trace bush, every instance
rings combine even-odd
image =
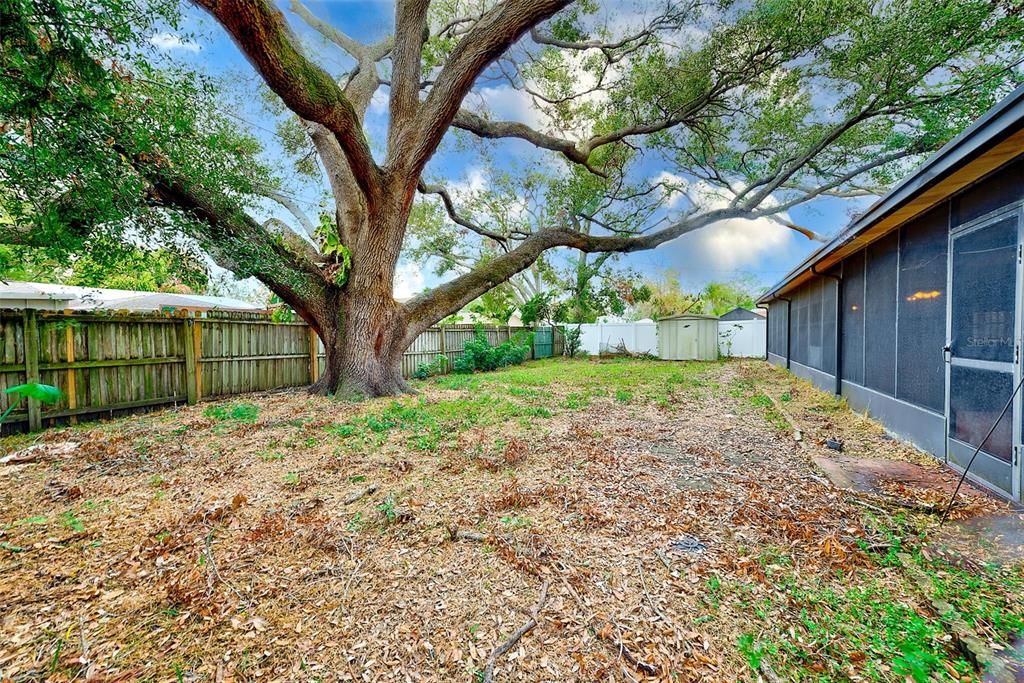
[[[491,371],[499,368],[524,362],[530,355],[532,340],[532,333],[518,333],[510,339],[497,346],[492,346],[482,331],[478,330],[474,339],[467,341],[464,346],[463,356],[455,360],[453,366],[456,372],[469,373],[477,371]]]
[[[564,339],[564,347],[565,353],[568,357],[573,358],[582,350],[581,329],[580,324],[575,327],[563,326],[561,331]]]
[[[424,379],[436,375],[443,374],[447,367],[448,361],[446,356],[438,354],[431,363],[422,362],[418,364],[414,373],[414,377],[418,379]]]

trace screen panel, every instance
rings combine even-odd
[[[842,373],[844,379],[857,384],[864,384],[864,273],[865,255],[862,250],[845,260],[843,266],[843,278]]]
[[[996,172],[966,190],[952,200],[952,225],[956,226],[968,222],[1023,198],[1024,198],[1024,161],[1019,161]]]
[[[836,368],[836,342],[837,300],[838,282],[830,277],[822,280],[822,319],[821,323],[822,333],[822,349],[823,361],[820,369],[826,373],[834,375]]]
[[[793,316],[791,323],[791,332],[792,336],[790,348],[792,360],[798,363],[806,364],[807,346],[807,324],[806,311],[807,307],[806,288],[801,288],[794,293],[792,298]]]
[[[808,344],[806,365],[818,369],[822,369],[823,363],[822,322],[822,293],[821,278],[814,280],[808,289],[807,307],[808,315],[808,330],[807,334]]]
[[[897,397],[913,404],[939,411],[945,410],[945,365],[943,351],[946,335],[948,227],[948,205],[944,205],[903,227],[900,245],[900,264],[898,310],[897,378]]]
[[[974,447],[980,444],[1005,406],[1013,391],[1013,375],[1008,372],[1000,372],[953,365],[951,369],[950,383],[951,387],[950,398],[949,435]],[[1012,455],[1012,408],[1004,413],[997,426],[983,446],[983,451],[1009,463]]]
[[[952,348],[954,356],[967,359],[1013,363],[1014,345],[1014,293],[1016,286],[1017,235],[1017,219],[1015,215],[956,237],[953,243],[952,274],[955,295],[952,302]]]
[[[898,233],[894,233],[867,247],[865,298],[864,306],[865,326],[864,352],[865,362],[865,386],[889,395],[894,395],[895,387],[897,304]]]

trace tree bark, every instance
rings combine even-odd
[[[326,355],[325,367],[317,382],[310,386],[310,393],[321,395],[332,395],[348,398],[360,398],[399,395],[411,391],[402,374],[401,362],[404,351],[405,321],[399,310],[399,306],[388,293],[383,296],[367,296],[365,292],[353,297],[339,294],[315,309],[300,312],[310,321],[323,343]]]
[[[352,398],[398,395],[411,390],[402,375],[402,357],[411,342],[407,340],[408,323],[407,310],[392,297],[393,281],[401,245],[396,235],[402,235],[409,211],[403,205],[404,197],[398,184],[387,202],[377,206],[362,230],[357,226],[350,230],[351,267],[342,286],[331,285],[324,299],[300,314],[314,327],[324,344],[326,352],[326,365],[323,374],[311,388],[312,393],[337,395]]]

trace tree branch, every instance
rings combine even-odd
[[[304,238],[290,226],[283,221],[275,217],[272,217],[263,222],[263,228],[269,232],[275,229],[281,234],[282,238],[291,250],[300,253],[308,259],[312,261],[317,261],[320,257],[319,252]]]
[[[358,116],[351,103],[331,76],[301,53],[281,11],[267,0],[192,0],[204,9],[222,25],[268,85],[299,118],[321,124],[335,135],[349,162],[356,180],[371,203],[381,194],[381,173],[374,160]]]
[[[542,22],[572,2],[572,0],[505,0],[484,14],[476,24],[467,32],[452,51],[447,62],[438,75],[417,116],[413,129],[423,132],[409,152],[407,165],[414,177],[418,176],[436,149],[480,73],[532,27]]]
[[[370,55],[373,50],[371,46],[360,42],[312,14],[310,10],[298,0],[291,0],[289,9],[298,16],[309,26],[319,33],[326,39],[339,47],[360,62],[366,57]]]
[[[621,141],[628,137],[655,133],[691,122],[698,111],[710,103],[715,95],[712,90],[695,99],[674,115],[650,122],[633,124],[577,143],[541,132],[522,123],[507,121],[491,121],[464,109],[458,111],[452,123],[456,127],[487,139],[510,138],[519,138],[541,148],[559,152],[570,161],[583,166],[596,175],[607,178],[607,173],[591,164],[590,156],[597,148]]]
[[[405,137],[414,134],[413,119],[418,109],[423,45],[428,32],[427,21],[428,0],[399,0],[396,4],[396,22],[395,47],[392,53],[392,71],[389,106],[390,124],[388,139],[388,166],[392,163],[396,150],[406,150]]]
[[[293,199],[282,193],[276,190],[268,188],[259,188],[260,194],[276,202],[286,209],[294,216],[310,239],[315,239],[316,227],[306,214]]]
[[[462,216],[458,213],[450,196],[446,189],[440,186],[428,184],[421,180],[418,185],[419,192],[423,194],[433,194],[438,195],[441,199],[446,211],[453,222],[474,232],[502,244],[506,243],[508,239],[507,236],[491,231],[468,219]]]
[[[520,242],[517,247],[486,261],[469,272],[418,296],[405,304],[407,318],[410,322],[406,339],[410,341],[435,322],[460,309],[474,299],[529,267],[546,250],[557,247],[569,247],[586,253],[603,252],[630,252],[651,249],[680,236],[720,220],[744,216],[746,212],[735,209],[722,209],[684,218],[659,231],[646,234],[593,236],[567,227],[553,227],[539,230]]]
[[[517,138],[527,141],[537,147],[560,153],[570,161],[583,166],[596,175],[606,178],[606,172],[591,165],[589,161],[589,152],[585,152],[571,141],[544,133],[518,122],[504,121],[490,121],[468,110],[459,109],[452,122],[454,127],[473,133],[479,137],[488,139]]]

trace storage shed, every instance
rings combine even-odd
[[[1024,398],[1019,390],[1024,379],[1021,348],[1024,319],[1024,90],[1022,86],[944,147],[825,246],[814,253],[765,294],[758,303],[768,306],[767,359],[846,399],[852,407],[869,413],[893,431],[960,471],[969,464],[976,449],[981,451],[969,469],[971,478],[1013,500],[1024,501],[1024,472],[1020,457],[1024,447]]]
[[[658,355],[662,360],[716,360],[718,356],[718,321],[716,317],[692,314],[680,314],[659,319],[657,323]]]

